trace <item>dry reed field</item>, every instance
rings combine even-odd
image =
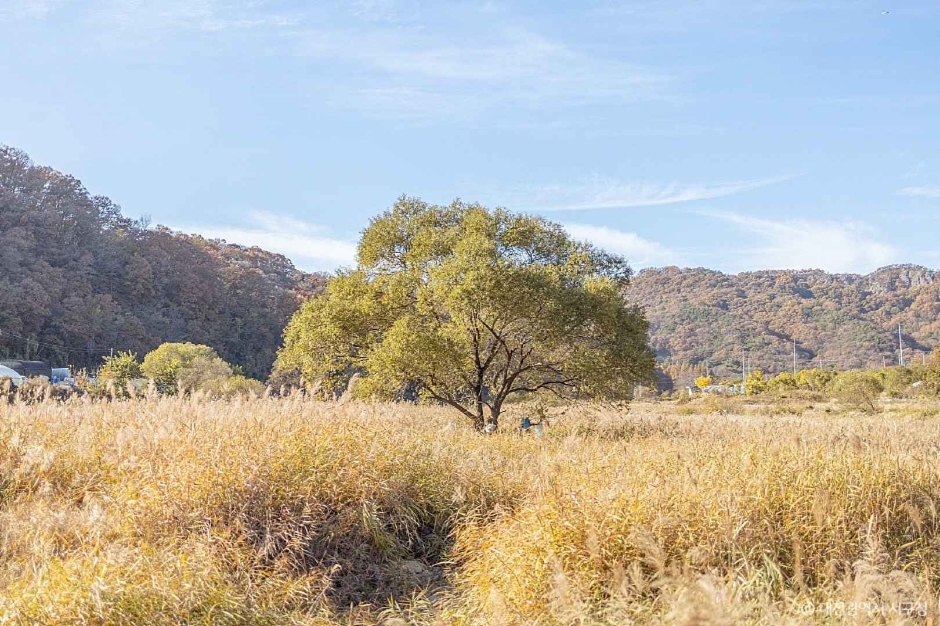
[[[514,432],[508,415],[502,432],[491,436],[476,434],[446,409],[400,405],[328,404],[295,398],[210,401],[195,396],[106,403],[81,400],[0,406],[0,624],[539,624],[938,623],[937,594],[940,587],[940,419],[936,406],[896,404],[876,416],[831,412],[829,407],[716,406],[712,403],[634,403],[626,413],[572,407],[552,420],[544,439]]]

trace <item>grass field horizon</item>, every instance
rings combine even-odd
[[[624,412],[581,405],[553,410],[545,438],[521,435],[511,426],[533,406],[513,405],[496,435],[481,435],[449,409],[398,404],[322,403],[297,397],[212,400],[197,395],[106,403],[86,399],[0,406],[0,624],[548,624],[923,623],[937,620],[940,477],[940,406],[933,402],[893,401],[875,416],[841,410],[836,404],[800,401],[754,402],[703,398],[689,403],[636,401]]]

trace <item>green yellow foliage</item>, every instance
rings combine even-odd
[[[783,372],[771,378],[767,381],[767,390],[776,393],[783,393],[795,390],[799,388],[799,384],[798,377],[793,374],[788,372]]]
[[[883,373],[883,381],[884,391],[890,396],[894,398],[899,398],[911,395],[912,389],[912,385],[915,381],[915,375],[911,368],[900,366],[895,366],[886,369]]]
[[[143,378],[143,373],[136,354],[129,352],[121,352],[116,355],[104,357],[104,364],[98,372],[97,380],[100,387],[119,397],[128,397],[128,386],[132,381]]]
[[[227,398],[239,396],[252,396],[259,397],[264,394],[266,389],[264,384],[259,381],[248,378],[242,375],[232,375],[232,376],[212,378],[204,381],[198,389],[213,398]]]
[[[746,391],[748,395],[757,395],[766,391],[768,387],[763,371],[759,369],[756,369],[748,373],[746,380]]]
[[[174,394],[180,391],[189,392],[201,391],[215,397],[228,397],[247,394],[261,395],[264,391],[264,387],[260,382],[235,373],[234,369],[220,358],[214,350],[207,346],[188,343],[165,343],[147,355],[141,367],[142,373],[154,382],[158,391],[167,394]]]
[[[922,383],[926,391],[935,396],[940,395],[940,351],[934,351],[925,367],[922,368]]]
[[[701,376],[695,379],[695,385],[700,389],[704,389],[712,384],[712,378],[707,376]]]
[[[884,384],[880,375],[875,372],[857,370],[839,373],[830,384],[831,392],[836,399],[847,406],[869,412],[876,412],[879,406],[878,401],[881,394],[884,390]]]
[[[654,360],[647,344],[647,324],[640,309],[626,305],[621,294],[631,273],[624,259],[572,240],[560,226],[540,218],[456,202],[448,206],[433,206],[416,199],[401,198],[391,210],[372,220],[358,247],[358,268],[330,279],[324,294],[307,302],[289,323],[277,367],[300,371],[309,381],[319,381],[328,392],[339,393],[353,371],[362,374],[355,391],[360,397],[395,398],[413,389],[422,397],[454,407],[481,429],[485,422],[497,423],[507,397],[548,390],[560,396],[629,400],[635,385],[652,381]]]
[[[797,382],[799,389],[808,391],[819,392],[825,391],[836,376],[836,372],[831,370],[814,368],[815,369],[802,370],[797,373]]]
[[[183,391],[197,389],[199,383],[208,379],[219,377],[226,377],[232,374],[231,368],[221,360],[216,352],[209,346],[192,344],[193,343],[165,343],[146,355],[142,365],[142,373],[153,381],[161,393],[176,393],[181,385]]]

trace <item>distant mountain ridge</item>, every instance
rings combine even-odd
[[[645,307],[651,326],[651,343],[665,369],[674,373],[704,371],[707,358],[710,370],[720,377],[740,376],[742,358],[749,359],[751,368],[774,372],[789,371],[793,366],[793,343],[795,339],[798,367],[822,366],[842,368],[879,367],[884,363],[898,363],[898,323],[901,327],[906,360],[919,359],[940,345],[940,272],[918,265],[892,265],[866,275],[832,274],[819,270],[782,270],[746,272],[734,275],[700,268],[686,269],[671,267],[642,270],[634,277],[626,295],[629,300]]]

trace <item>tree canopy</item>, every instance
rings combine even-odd
[[[390,399],[410,391],[455,408],[481,428],[488,422],[496,424],[507,399],[515,394],[549,391],[562,396],[629,399],[634,385],[653,379],[654,357],[647,343],[647,323],[640,308],[626,305],[622,294],[632,272],[624,259],[571,239],[560,226],[541,218],[456,201],[448,206],[437,206],[404,196],[388,211],[372,220],[359,242],[357,267],[331,277],[323,294],[307,301],[289,322],[276,367],[300,372],[306,379],[320,381],[328,391],[340,391],[353,371],[362,375],[356,389],[358,394]]]
[[[207,346],[188,343],[166,343],[147,354],[139,368],[140,372],[153,382],[159,392],[167,394],[202,392],[211,397],[227,397],[252,394],[259,396],[264,393],[265,387],[261,382],[246,377],[218,356],[215,350]]]
[[[205,381],[217,378],[230,378],[233,374],[232,368],[219,357],[215,350],[208,346],[189,343],[165,343],[146,355],[141,368],[142,373],[156,384],[158,390],[165,393],[176,393],[181,386],[183,390],[194,390],[200,388]]]
[[[97,377],[98,382],[106,387],[110,387],[109,391],[119,397],[126,397],[128,393],[128,386],[133,380],[143,378],[143,372],[135,354],[130,352],[122,352],[113,356],[104,357],[104,365],[99,369]]]

